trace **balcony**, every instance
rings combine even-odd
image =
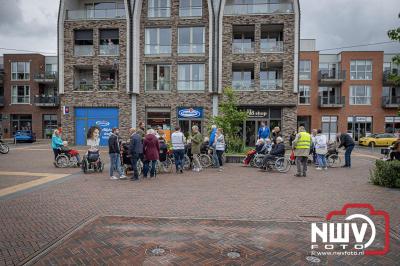
[[[60,104],[60,97],[58,96],[37,95],[36,95],[34,99],[34,102],[36,106],[41,107],[58,107]]]
[[[99,49],[100,55],[105,56],[118,56],[119,54],[119,45],[114,45],[106,44],[104,45],[99,45]]]
[[[261,53],[272,53],[283,52],[283,41],[273,41],[261,40],[260,45]]]
[[[385,70],[383,73],[383,85],[395,85],[395,81],[394,83],[393,77],[395,77],[399,78],[398,70],[397,69],[394,69],[390,70]]]
[[[255,84],[254,80],[233,80],[232,83],[232,87],[234,90],[241,91],[251,91],[255,89]]]
[[[102,91],[114,91],[118,90],[116,86],[116,85],[115,81],[111,80],[101,80],[99,83],[99,90]]]
[[[382,96],[382,107],[385,108],[400,108],[400,96]]]
[[[235,54],[241,54],[254,53],[255,49],[254,48],[254,42],[235,42],[235,40],[232,44],[232,53]]]
[[[344,107],[345,103],[345,96],[337,96],[327,97],[319,96],[318,99],[318,107],[323,108],[340,108]]]
[[[5,100],[4,96],[0,96],[0,107],[4,107],[5,105]]]
[[[99,20],[104,19],[102,20],[113,19],[124,19],[125,17],[125,9],[105,9],[101,10],[67,10],[66,13],[66,19],[69,20]]]
[[[94,54],[94,50],[93,45],[75,45],[74,48],[74,55],[77,56],[93,56]]]
[[[293,7],[292,3],[270,3],[248,4],[232,4],[232,0],[226,3],[224,15],[238,15],[259,14],[282,13],[293,13]]]
[[[260,88],[262,91],[275,90],[282,90],[283,86],[283,82],[282,79],[273,79],[271,80],[260,80]]]
[[[320,84],[328,84],[326,85],[333,84],[341,84],[344,80],[345,82],[346,74],[346,70],[339,71],[325,70],[319,70],[318,75],[318,79]]]
[[[50,72],[40,73],[35,73],[33,77],[36,82],[41,83],[55,83],[57,79],[57,74],[59,74],[55,71],[48,71]]]

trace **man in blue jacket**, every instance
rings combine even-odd
[[[258,138],[260,139],[264,139],[264,140],[270,137],[270,131],[269,127],[266,126],[265,122],[261,122],[261,125],[258,131]]]

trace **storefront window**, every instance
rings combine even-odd
[[[201,107],[185,108],[187,107],[178,107],[177,110],[177,116],[179,123],[180,128],[181,126],[181,130],[187,137],[191,132],[191,130],[194,125],[198,126],[200,132],[204,133],[203,130],[203,108]]]
[[[348,117],[348,131],[354,139],[356,141],[357,141],[362,137],[369,136],[372,132],[372,117],[367,117],[355,116],[353,117]]]
[[[43,115],[43,137],[46,138],[51,138],[52,136],[53,131],[58,128],[57,127],[58,123],[57,122],[57,115],[51,114],[47,115]]]
[[[385,117],[385,133],[400,133],[400,117]]]
[[[335,140],[337,132],[337,123],[338,119],[337,116],[322,116],[321,123],[322,132],[325,136],[326,135],[328,140]]]
[[[32,115],[23,114],[19,115],[14,115],[16,114],[10,116],[11,120],[10,118],[12,134],[13,135],[15,134],[17,130],[32,130]]]

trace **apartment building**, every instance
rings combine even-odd
[[[400,119],[398,112],[400,105],[400,88],[389,81],[389,73],[398,74],[399,66],[393,65],[392,60],[393,54],[385,54],[381,51],[344,51],[337,54],[321,54],[315,50],[315,40],[302,40],[299,68],[298,119],[298,123],[306,126],[308,130],[315,128],[321,128],[323,132],[331,138],[338,132],[346,132],[350,134],[357,140],[361,137],[373,133],[391,133],[400,130]]]
[[[60,122],[60,99],[58,93],[57,70],[57,56],[44,56],[40,54],[5,54],[0,59],[0,130],[4,138],[12,138],[17,130],[31,130],[35,133],[37,138],[50,138],[53,130],[57,127]]]
[[[249,113],[249,119],[243,125],[240,134],[249,146],[254,144],[258,127],[261,121],[266,121],[272,126],[281,126],[285,136],[296,126],[299,42],[299,4],[297,0],[268,1],[234,0],[122,0],[105,2],[99,1],[77,1],[61,0],[58,27],[60,92],[63,104],[69,112],[62,115],[62,126],[67,129],[67,139],[78,144],[84,144],[86,130],[95,123],[102,128],[102,144],[106,141],[111,127],[118,125],[124,131],[142,121],[149,127],[162,127],[167,134],[177,124],[186,132],[195,124],[203,131],[210,116],[218,115],[218,105],[222,98],[223,88],[229,86],[238,92],[241,108]]]

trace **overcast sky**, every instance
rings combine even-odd
[[[318,50],[354,45],[382,42],[389,41],[385,32],[391,28],[400,27],[400,20],[397,15],[400,11],[400,0],[300,0],[301,12],[301,38],[309,38],[316,39]],[[41,53],[55,54],[57,50],[56,44],[58,0],[0,0],[0,48],[7,48],[43,52]],[[355,50],[383,50],[387,52],[400,52],[400,43],[351,48]],[[17,53],[22,51],[0,50],[0,55],[4,53]],[[330,50],[323,53],[335,53],[339,50]]]

